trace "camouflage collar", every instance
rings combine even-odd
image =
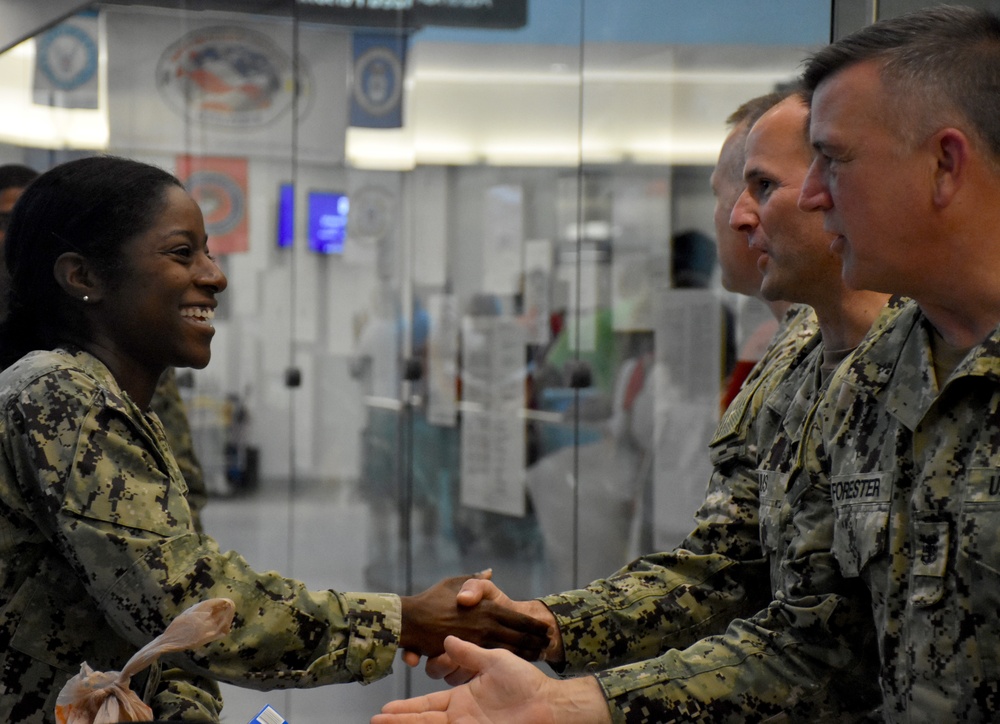
[[[915,428],[943,391],[954,385],[959,378],[976,377],[1000,383],[1000,326],[985,341],[973,349],[954,371],[939,391],[933,368],[928,322],[924,314],[911,299],[889,307],[876,323],[845,372],[844,379],[857,393],[880,397],[885,394],[886,409],[911,429]]]
[[[127,415],[143,417],[143,413],[122,388],[108,368],[95,356],[79,347],[67,345],[50,350],[36,350],[27,354],[10,367],[4,375],[7,379],[27,380],[61,370],[72,370],[85,374],[93,379],[104,393],[107,405],[114,408]]]

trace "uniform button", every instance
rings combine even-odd
[[[376,661],[370,658],[366,658],[361,665],[361,670],[362,674],[366,677],[370,677],[376,672],[377,666]]]

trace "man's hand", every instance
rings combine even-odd
[[[472,608],[487,601],[544,622],[548,627],[549,646],[541,654],[540,658],[550,662],[557,662],[562,660],[562,648],[561,637],[555,618],[546,606],[539,601],[513,601],[502,592],[487,576],[468,579],[463,585],[457,596],[457,601],[461,606]],[[452,686],[468,682],[475,673],[461,668],[446,653],[429,659],[426,664],[425,671],[431,678],[444,680]],[[412,665],[419,663],[419,659],[403,657]]]
[[[548,646],[548,624],[487,599],[472,608],[458,604],[458,594],[463,584],[470,579],[467,575],[442,580],[422,593],[402,598],[402,629],[399,646],[405,650],[404,659],[412,665],[417,656],[437,657],[444,652],[443,641],[446,636],[453,635],[489,648],[501,648],[509,650],[523,658],[537,659]],[[485,580],[491,573],[476,574],[479,580]]]
[[[381,713],[371,719],[371,724],[610,724],[611,720],[606,701],[596,680],[591,677],[566,680],[552,679],[531,664],[503,650],[487,650],[449,636],[444,643],[447,654],[461,668],[476,672],[477,676],[470,683],[448,690],[386,704]]]

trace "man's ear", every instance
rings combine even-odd
[[[53,270],[57,282],[68,295],[78,300],[92,303],[100,300],[102,293],[102,286],[86,258],[77,252],[65,252],[56,259]]]
[[[963,184],[967,175],[971,149],[969,138],[960,130],[953,128],[943,128],[933,135],[930,142],[937,161],[934,189],[934,202],[939,208],[949,205]]]

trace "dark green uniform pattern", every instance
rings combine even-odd
[[[845,577],[868,586],[880,637],[885,720],[897,722],[994,722],[1000,719],[1000,368],[1000,329],[971,351],[939,389],[932,363],[929,324],[916,305],[910,304],[838,375],[825,398],[806,446],[804,463],[814,484],[803,502],[804,515],[829,515],[833,512],[832,551]],[[826,556],[816,555],[816,567],[831,564]],[[825,541],[815,540],[810,545],[818,551]]]

